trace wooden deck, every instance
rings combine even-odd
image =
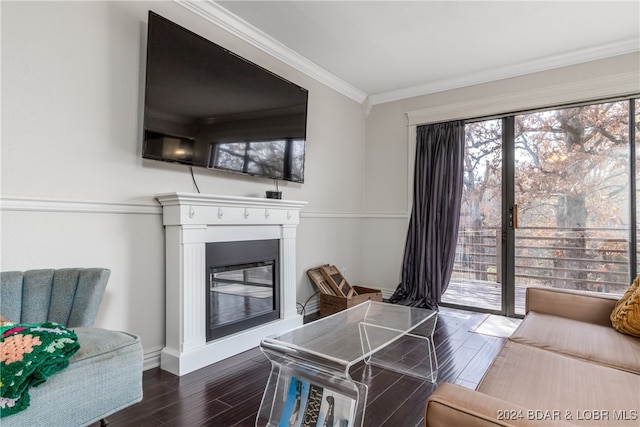
[[[496,311],[501,311],[502,284],[488,281],[461,279],[452,279],[450,284],[442,299],[442,302],[457,305]],[[524,315],[525,307],[525,298],[526,286],[516,286],[516,291],[515,295],[516,303],[516,313]]]

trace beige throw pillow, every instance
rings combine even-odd
[[[640,337],[640,277],[638,275],[622,297],[616,304],[610,316],[613,327],[619,332],[638,337]]]

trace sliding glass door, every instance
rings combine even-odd
[[[515,169],[514,190],[517,209],[517,227],[515,231],[515,276],[516,296],[524,295],[524,287],[537,286],[615,293],[621,293],[629,286],[630,181],[628,101],[616,102],[539,112],[515,117]],[[524,314],[524,298],[516,298],[515,314]]]
[[[502,121],[497,119],[470,123],[465,126],[465,137],[464,178],[459,231],[454,269],[448,289],[441,300],[446,303],[475,307],[492,311],[501,311],[503,296],[502,287],[502,222],[503,142]]]
[[[465,182],[456,263],[450,284],[442,299],[442,303],[513,315],[524,315],[525,289],[532,286],[582,290],[619,294],[628,287],[631,276],[637,273],[637,189],[639,159],[636,148],[639,143],[635,130],[638,122],[637,101],[626,100],[535,112],[470,123],[466,127]]]

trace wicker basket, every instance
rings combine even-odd
[[[307,270],[308,276],[321,293],[320,298],[320,316],[323,317],[346,309],[367,301],[382,301],[382,291],[360,286],[354,286],[350,285],[335,266],[329,264]]]

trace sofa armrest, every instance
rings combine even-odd
[[[532,427],[567,426],[574,425],[562,420],[564,414],[556,413],[542,413],[538,411],[532,411],[510,402],[454,384],[442,383],[438,387],[427,400],[425,408],[425,427],[447,427],[454,426],[477,427],[515,427],[528,426]]]
[[[549,314],[585,322],[606,326],[611,326],[610,315],[619,297],[613,295],[563,289],[543,288],[530,287],[526,289],[526,313],[533,311],[540,313]]]

